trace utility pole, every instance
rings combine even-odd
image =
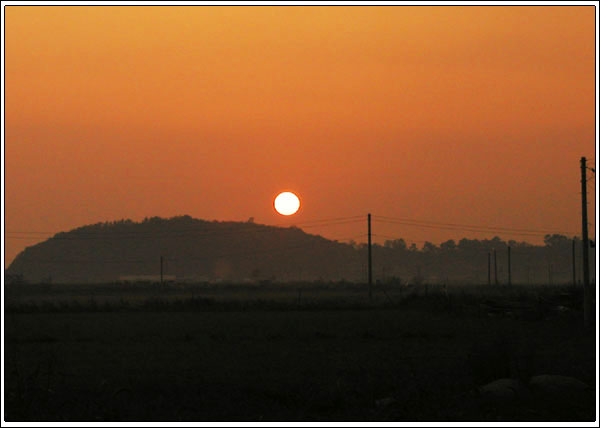
[[[583,273],[584,301],[584,326],[587,327],[591,326],[593,308],[591,302],[589,279],[589,259],[588,250],[589,246],[588,233],[587,206],[587,184],[586,175],[587,169],[586,162],[586,158],[582,157],[580,162],[581,164],[581,190],[582,212],[582,225]]]
[[[511,248],[512,247],[508,246],[508,285],[510,286],[512,281],[511,280]]]
[[[368,276],[369,296],[369,300],[372,300],[372,259],[371,236],[371,214],[369,213],[367,218],[368,222]]]
[[[494,256],[494,270],[495,284],[497,287],[498,283],[497,268],[497,259],[496,252],[495,248],[493,252]]]
[[[576,286],[576,259],[575,255],[576,247],[575,237],[572,241],[572,280],[573,286]]]
[[[487,255],[488,257],[488,286],[492,285],[491,284],[491,255],[489,251]]]
[[[160,280],[161,286],[163,283],[163,257],[161,254],[160,259]]]

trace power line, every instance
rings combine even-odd
[[[575,235],[575,233],[569,232],[564,232],[545,230],[527,229],[507,228],[503,227],[481,226],[450,223],[446,223],[408,219],[404,219],[384,216],[375,216],[378,222],[397,224],[412,226],[445,229],[462,231],[481,232],[490,232],[495,233],[504,232],[513,234],[537,236],[544,236],[547,234],[556,234],[560,233],[568,235]]]
[[[112,231],[81,231],[75,230],[57,233],[34,231],[7,231],[6,234],[19,235],[53,235],[51,239],[69,240],[130,238],[134,239],[145,238],[159,238],[165,236],[176,236],[185,237],[191,234],[198,236],[246,232],[263,232],[270,231],[278,225],[259,225],[252,223],[244,223],[231,227],[182,229],[169,231],[146,232],[142,233],[136,232],[121,233]],[[523,229],[438,222],[374,215],[375,219],[380,222],[420,227],[476,232],[490,232],[495,233],[502,232],[530,236],[542,236],[553,233],[561,233],[571,236],[577,233],[534,229]],[[302,226],[303,229],[318,227],[325,227],[350,224],[362,222],[364,216],[349,216],[333,218],[314,220],[293,224],[283,229]],[[34,239],[38,237],[22,236],[5,236],[9,239]],[[55,236],[68,234],[70,236]],[[143,223],[135,223],[138,225]]]
[[[329,218],[317,220],[312,220],[301,222],[295,224],[309,224],[323,222],[336,221],[354,219],[362,219],[365,217],[362,215],[354,215],[356,216],[341,217],[333,218]],[[282,225],[288,223],[277,223]]]
[[[225,223],[237,223],[235,227],[227,228],[230,230],[247,227],[251,228],[257,226],[276,227],[281,226],[285,226],[289,227],[293,226],[332,222],[343,221],[355,219],[362,219],[362,215],[356,216],[329,218],[319,219],[290,224],[289,222],[281,222],[270,224],[264,224],[245,222],[223,221],[207,221],[201,220],[204,224]],[[74,229],[66,232],[34,231],[7,231],[7,233],[32,234],[38,234],[53,235],[61,233],[74,233],[90,235],[104,234],[106,232],[100,231],[79,231],[78,229]],[[221,227],[205,229],[200,225],[201,229],[196,228],[190,229],[181,229],[174,231],[177,232],[200,231],[213,230],[215,231],[228,230]],[[103,227],[109,227],[114,225],[109,223],[105,226],[106,223],[98,223],[96,224],[81,227],[80,229],[98,226]],[[141,226],[152,222],[141,222],[133,223],[123,223],[129,226]],[[160,219],[168,223],[169,219]],[[134,234],[137,232],[127,232],[127,234]],[[121,224],[117,223],[115,224],[118,226]]]
[[[425,243],[430,241],[416,240],[409,238],[400,237],[388,235],[376,234],[371,234],[374,236],[390,239],[396,240],[401,239],[405,241],[405,242],[416,243]]]
[[[394,217],[382,216],[377,215],[374,217],[380,218],[399,221],[420,223],[438,225],[452,226],[474,228],[480,228],[500,230],[513,231],[533,232],[546,233],[544,232],[553,233],[560,233],[554,230],[544,229],[528,229],[512,228],[491,226],[471,225],[466,224],[450,223],[434,222],[434,221],[410,219]],[[569,232],[559,232],[562,233],[571,233]]]
[[[411,223],[404,222],[384,221],[386,223],[417,227],[438,229],[447,230],[459,231],[464,232],[474,232],[496,234],[503,233],[515,235],[543,237],[549,234],[538,233],[522,232],[516,232],[500,230],[479,229],[471,228],[461,228],[445,226],[431,225]]]
[[[316,224],[305,226],[302,227],[302,229],[312,228],[316,227],[329,226],[343,225],[348,224],[361,223],[365,220],[361,219],[356,219],[358,220],[351,220],[347,221],[330,223],[324,224]]]
[[[88,232],[75,230],[67,232],[60,232],[48,237],[48,239],[59,240],[113,239],[132,239],[149,238],[154,239],[164,237],[188,237],[193,234],[194,236],[221,235],[236,234],[244,232],[260,233],[265,232],[273,232],[273,228],[288,230],[296,225],[281,228],[276,226],[250,223],[245,223],[232,227],[228,227],[185,229],[165,231],[147,232],[130,232],[122,233],[111,231],[100,231]],[[362,222],[362,219],[354,219],[354,217],[318,220],[297,224],[308,224],[302,228],[326,227]],[[9,239],[40,239],[45,237],[44,234],[51,234],[51,232],[43,232],[7,231],[7,234],[20,235],[32,234],[37,236],[5,236]],[[318,221],[322,223],[315,223]]]

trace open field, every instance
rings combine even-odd
[[[372,301],[368,297],[368,285],[346,282],[315,282],[277,283],[263,282],[242,284],[230,283],[139,283],[77,284],[11,284],[5,288],[6,307],[12,312],[31,312],[124,311],[157,309],[175,311],[190,310],[303,309],[371,309],[375,307],[392,307],[403,306],[409,302],[413,305],[443,304],[451,307],[453,312],[480,310],[480,304],[490,301],[518,303],[527,306],[535,312],[556,310],[559,305],[579,311],[583,295],[581,287],[537,285],[492,286],[482,285],[449,285],[427,284],[410,286],[390,284],[373,284]]]
[[[559,393],[552,400],[533,393],[501,400],[472,392],[475,388],[496,379],[551,374],[570,376],[595,385],[595,332],[583,332],[578,290],[555,287],[393,287],[374,289],[374,301],[368,302],[365,285],[272,284],[260,286],[209,285],[159,287],[130,285],[127,290],[108,283],[104,286],[38,286],[8,291],[5,303],[5,412],[7,421],[34,420],[136,420],[179,421],[210,420],[386,420],[397,421],[438,420],[595,420],[594,391],[571,398]]]

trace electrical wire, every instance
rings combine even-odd
[[[145,232],[134,232],[120,233],[112,231],[95,231],[91,232],[74,230],[67,232],[54,233],[53,236],[43,236],[51,234],[53,232],[23,231],[7,231],[7,234],[16,235],[25,235],[30,234],[39,236],[5,236],[9,239],[38,239],[46,237],[55,240],[116,239],[135,239],[148,238],[155,239],[163,237],[188,237],[192,234],[195,236],[219,235],[236,234],[244,232],[260,233],[265,232],[273,232],[273,228],[287,230],[293,227],[300,225],[304,228],[324,227],[356,223],[362,221],[355,216],[330,219],[316,220],[299,223],[285,227],[279,227],[271,225],[264,225],[252,223],[244,223],[231,227],[201,228],[172,230],[166,231],[159,231],[151,233]]]
[[[372,232],[372,236],[374,236],[395,240],[401,239],[404,240],[407,244],[410,243],[424,243],[429,242],[431,241],[416,240],[409,238],[399,237],[395,236],[378,234],[373,234]]]
[[[501,227],[485,226],[470,225],[454,223],[446,223],[420,220],[397,218],[396,217],[378,216],[372,216],[378,221],[412,226],[425,227],[446,228],[451,230],[485,232],[493,232],[491,233],[505,232],[515,234],[519,234],[537,236],[545,236],[545,234],[558,234],[575,235],[571,232],[563,232],[547,230],[533,229],[522,229]]]

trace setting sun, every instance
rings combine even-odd
[[[300,201],[297,195],[291,192],[282,192],[275,198],[274,203],[274,207],[277,212],[282,215],[288,216],[296,213],[300,206]]]

